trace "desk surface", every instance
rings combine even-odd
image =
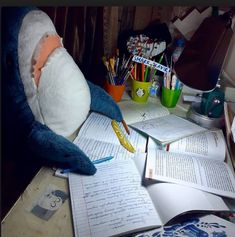
[[[68,198],[65,202],[48,221],[43,220],[33,215],[30,211],[33,205],[41,196],[48,185],[55,185],[61,190],[67,193],[69,192],[68,187],[68,180],[54,176],[54,170],[51,168],[44,167],[40,169],[40,170],[16,202],[15,204],[5,217],[2,222],[2,237],[33,237],[43,237],[47,236],[54,237],[70,237],[74,236],[73,233],[72,219],[70,205],[70,201]],[[187,110],[187,107],[183,106],[180,101],[176,108],[169,110],[173,113],[181,116],[184,115]],[[158,99],[154,98],[150,98],[150,102],[159,103]],[[129,99],[128,96],[124,96],[123,100]]]
[[[43,220],[33,215],[30,211],[35,200],[36,200],[40,197],[47,186],[51,184],[57,186],[61,190],[68,193],[68,183],[66,179],[54,176],[54,171],[50,168],[44,167],[40,169],[40,170],[26,189],[16,202],[12,209],[8,213],[2,222],[2,236],[9,237],[33,237],[43,237],[47,236],[54,237],[52,236],[58,237],[62,236],[71,237],[73,236],[72,220],[70,208],[70,202],[68,198],[65,202],[57,211],[48,221]]]

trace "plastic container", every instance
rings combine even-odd
[[[148,100],[150,93],[149,95],[150,88],[152,84],[152,82],[146,82],[134,80],[132,80],[131,97],[135,102],[142,103],[146,103]]]
[[[176,42],[176,47],[173,52],[172,55],[172,60],[174,64],[178,59],[183,51],[185,43],[184,39],[177,39]]]
[[[168,108],[174,108],[176,105],[179,99],[181,94],[182,88],[176,90],[172,90],[164,87],[162,87],[162,91],[161,102],[162,105]]]
[[[120,102],[124,93],[125,89],[125,84],[121,85],[112,85],[107,82],[105,84],[105,88],[104,86],[105,89],[114,100],[116,102]]]

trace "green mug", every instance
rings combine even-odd
[[[140,103],[146,103],[148,100],[150,88],[152,84],[152,82],[146,82],[134,80],[132,79],[131,96],[134,101]]]

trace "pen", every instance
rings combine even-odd
[[[122,123],[128,135],[130,135],[130,132],[128,127],[125,121],[123,120],[122,119]]]
[[[166,74],[166,86],[169,90],[170,89],[171,79],[171,73],[169,72],[167,73]]]
[[[119,72],[119,49],[116,49],[116,57],[117,55],[116,62],[116,73],[118,76]]]
[[[109,157],[105,157],[91,162],[94,164],[97,164],[102,163],[106,161],[108,161],[114,158],[114,156],[107,156]],[[63,174],[75,171],[77,168],[72,168],[68,169],[65,169],[60,172],[63,173]]]
[[[145,79],[145,67],[144,63],[141,63],[141,81],[143,81],[144,83]]]
[[[175,74],[173,74],[171,82],[171,90],[173,90],[177,89],[176,86],[177,82],[177,78]]]
[[[163,53],[160,58],[158,63],[161,64],[162,61],[164,56],[164,53]]]
[[[166,53],[164,56],[167,68],[168,67],[169,69],[169,65]]]
[[[158,62],[160,65],[162,61],[164,56],[164,53],[163,53],[160,58]],[[151,77],[154,77],[157,71],[157,69],[155,69],[153,73],[153,76]]]
[[[110,160],[114,158],[114,156],[110,156],[106,157],[96,160],[91,163],[96,164],[97,164],[105,162]]]
[[[144,79],[145,82],[147,82],[148,74],[149,71],[149,67],[147,66],[145,70]]]

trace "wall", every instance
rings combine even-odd
[[[235,87],[235,33],[233,33],[233,35],[227,54],[225,60],[224,66],[223,68],[225,76],[234,84]]]

